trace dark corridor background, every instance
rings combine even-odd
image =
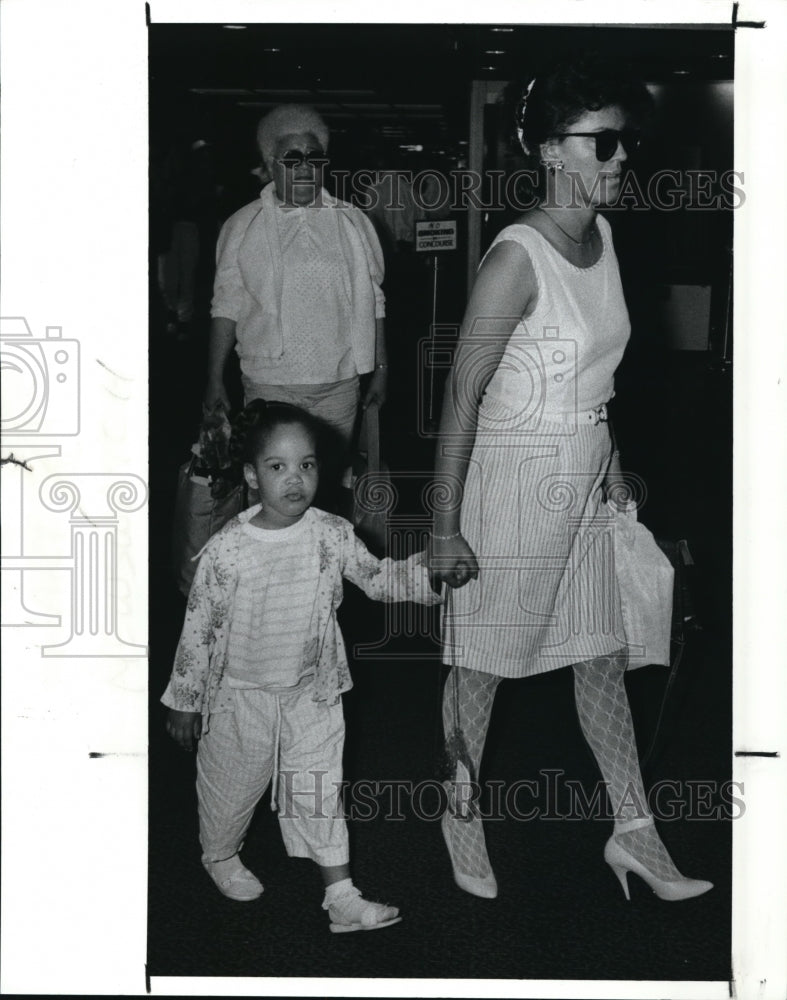
[[[243,856],[266,885],[264,896],[250,905],[221,898],[200,867],[193,760],[165,737],[159,697],[166,684],[182,620],[183,602],[170,575],[169,552],[176,475],[197,433],[205,374],[209,285],[204,277],[194,321],[185,338],[167,331],[167,317],[151,280],[150,383],[151,426],[167,428],[151,440],[150,783],[149,973],[153,975],[688,980],[726,980],[730,977],[731,822],[719,819],[661,823],[663,838],[683,873],[714,881],[712,893],[680,904],[662,903],[634,876],[630,904],[601,857],[610,822],[507,821],[487,823],[488,850],[501,888],[497,901],[478,900],[455,888],[437,821],[419,820],[405,804],[401,820],[350,823],[354,878],[368,897],[388,900],[402,908],[403,923],[377,934],[330,935],[317,874],[308,863],[287,859],[267,799],[260,804]],[[724,337],[728,291],[722,279],[729,257],[727,220],[714,217],[678,242],[684,253],[671,253],[664,220],[612,217],[633,329],[631,344],[617,377],[613,417],[625,468],[643,477],[649,493],[640,517],[660,539],[686,538],[695,561],[689,580],[696,622],[665,714],[663,745],[646,773],[646,785],[666,780],[681,783],[683,797],[691,794],[690,782],[728,782],[731,768],[731,353]],[[344,700],[347,719],[346,778],[385,782],[434,779],[439,751],[439,704],[443,670],[436,657],[435,619],[426,613],[414,634],[398,634],[369,654],[386,630],[386,610],[348,586],[341,616],[355,687]],[[428,391],[421,359],[433,312],[430,259],[404,252],[387,280],[391,393],[383,415],[383,452],[400,490],[399,517],[419,516],[419,492],[432,467],[433,441],[423,428]],[[598,776],[576,720],[569,669],[525,681],[503,682],[497,699],[482,780],[511,783],[552,768],[590,788]],[[195,64],[175,51],[176,30],[151,27],[151,96],[154,130],[169,122],[196,139],[209,121],[225,121],[216,106],[209,112],[175,78],[187,79]],[[658,301],[666,281],[682,280],[664,271],[666,258],[684,267],[683,280],[714,284],[713,334],[709,351],[669,350],[659,325]],[[643,45],[664,76],[681,58],[697,72],[696,87],[711,79],[710,53],[732,51],[720,32],[691,32],[693,45],[662,45],[642,31]],[[628,684],[640,747],[649,746],[665,686],[667,670],[648,666],[629,675]],[[459,256],[441,259],[437,320],[448,327],[460,323],[465,297],[464,264]],[[446,121],[461,134],[463,84],[478,71],[468,63],[455,85]],[[706,261],[708,240],[719,262],[708,276],[692,271],[692,261]],[[354,37],[349,26],[340,34],[323,33],[328,54],[334,36],[350,47]],[[260,108],[235,110],[236,123],[259,118]],[[302,34],[299,52],[309,55],[312,35]],[[352,133],[347,133],[341,154],[352,159]],[[709,810],[725,811],[718,792],[712,795]],[[216,58],[211,86],[220,87]],[[394,56],[377,47],[381,63]],[[615,47],[614,30],[604,43]]]

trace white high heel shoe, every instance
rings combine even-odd
[[[452,823],[460,823],[464,822],[453,817],[449,808],[442,816],[441,828],[451,862],[454,880],[459,888],[477,897],[493,899],[497,897],[498,891],[497,883],[493,872],[484,877],[472,876],[463,873],[459,870],[455,861],[452,839]],[[476,821],[481,822],[478,818]]]
[[[712,889],[714,884],[708,881],[688,878],[682,876],[674,880],[666,880],[658,877],[648,869],[616,840],[617,835],[654,825],[653,817],[644,817],[618,825],[615,832],[605,845],[604,858],[618,878],[623,889],[626,899],[630,900],[627,878],[629,870],[642,878],[659,898],[668,901],[678,901],[698,896]]]

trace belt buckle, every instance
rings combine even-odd
[[[594,426],[601,422],[608,422],[608,416],[606,404],[602,404],[602,405],[590,411],[590,423]]]

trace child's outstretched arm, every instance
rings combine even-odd
[[[409,601],[428,605],[442,603],[443,598],[431,585],[425,552],[419,552],[404,560],[396,560],[389,558],[378,559],[370,553],[362,541],[357,537],[348,523],[346,531],[343,576],[358,586],[372,599],[387,602]]]

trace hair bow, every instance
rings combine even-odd
[[[530,152],[524,139],[523,125],[528,100],[533,87],[535,83],[535,78],[533,78],[528,85],[517,106],[516,123],[516,131],[518,139],[524,151],[528,154]]]

